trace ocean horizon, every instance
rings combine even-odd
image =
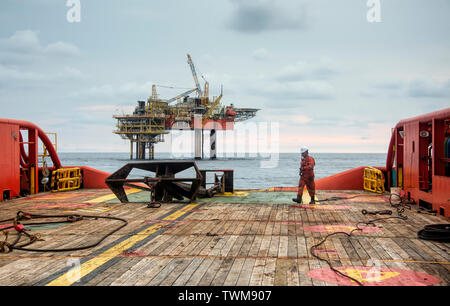
[[[281,153],[273,155],[258,154],[254,156],[250,153],[231,156],[224,154],[218,154],[217,160],[210,160],[206,154],[204,160],[195,160],[199,169],[234,169],[234,188],[239,189],[254,189],[276,187],[290,187],[298,185],[300,157],[300,153]],[[361,166],[385,166],[387,153],[310,153],[316,160],[315,174],[316,180]],[[87,166],[110,173],[115,172],[130,161],[130,152],[59,152],[58,154],[63,166]],[[172,160],[189,161],[194,159],[194,155],[190,153],[180,155],[166,152],[156,152],[154,161],[167,161]],[[129,177],[140,177],[153,175],[140,170],[133,170]],[[194,174],[187,171],[178,175],[188,177]],[[213,180],[208,176],[207,181]]]

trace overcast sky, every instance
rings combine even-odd
[[[60,151],[128,151],[130,145],[112,132],[116,123],[112,117],[115,112],[131,112],[137,100],[146,100],[151,94],[151,84],[174,85],[181,88],[193,88],[194,84],[185,54],[190,53],[200,73],[209,81],[213,94],[218,94],[222,83],[224,87],[224,104],[262,109],[252,123],[278,123],[280,128],[279,148],[281,152],[298,152],[301,145],[308,145],[312,152],[386,152],[392,127],[402,119],[450,107],[450,0],[381,0],[381,22],[367,22],[367,0],[213,0],[166,0],[162,1],[81,0],[81,21],[70,23],[67,18],[66,0],[2,0],[0,4],[0,117],[33,121],[46,131],[58,133]],[[158,88],[163,97],[170,98],[186,90]],[[156,151],[170,151],[170,136],[168,142],[157,146]],[[219,133],[219,141],[225,136]]]

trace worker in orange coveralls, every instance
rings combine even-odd
[[[299,182],[297,198],[291,199],[295,202],[302,204],[303,202],[302,197],[305,184],[308,190],[311,200],[310,204],[315,204],[315,184],[314,180],[315,178],[314,171],[315,161],[313,157],[309,156],[309,149],[306,147],[302,147],[301,150],[302,157],[300,169],[300,180]]]

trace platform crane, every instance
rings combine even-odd
[[[216,98],[216,99],[211,106],[204,115],[203,118],[203,120],[209,119],[211,116],[216,107],[218,106],[223,96],[223,94],[220,95],[220,96]]]
[[[168,100],[166,101],[169,103],[170,103],[177,100],[178,99],[182,98],[189,95],[190,94],[195,91],[198,91],[198,89],[196,88],[192,89],[191,89],[175,97]]]
[[[206,112],[203,117],[203,120],[209,119],[213,113],[213,112],[215,109],[219,104],[223,96],[223,87],[222,85],[220,96],[216,98],[212,104]]]
[[[203,91],[200,85],[196,71],[194,64],[190,55],[188,54],[187,53],[188,63],[190,66],[192,73],[197,89],[198,93],[200,97],[203,97]]]

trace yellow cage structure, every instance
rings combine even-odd
[[[81,184],[81,172],[80,168],[62,168],[64,169],[59,169],[52,172],[51,191],[54,192],[60,192],[74,190],[79,189]]]
[[[382,171],[372,167],[369,167],[364,169],[364,189],[372,192],[381,194],[385,192],[385,180]]]

